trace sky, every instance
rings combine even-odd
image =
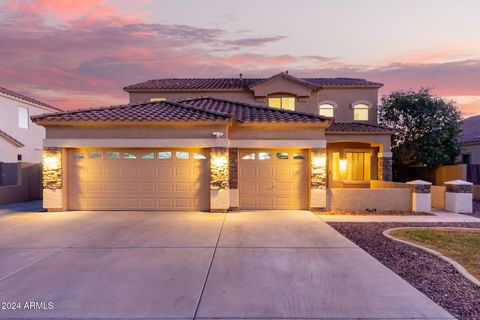
[[[151,79],[169,77],[238,77],[240,72],[245,77],[267,77],[285,70],[296,76],[329,77],[358,77],[386,84],[379,94],[430,86],[435,94],[456,101],[465,117],[480,113],[480,1],[476,0],[270,0],[140,0],[130,1],[114,0],[47,0],[29,1],[0,0],[0,86],[28,95],[61,108],[70,109],[127,103],[129,95],[121,89],[127,85]]]

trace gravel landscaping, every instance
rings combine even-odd
[[[322,215],[381,215],[404,216],[419,216],[432,215],[434,214],[424,212],[402,211],[397,211],[393,210],[389,211],[358,211],[342,210],[338,210],[336,211],[321,211],[315,212],[315,214]]]
[[[422,250],[389,239],[382,235],[383,231],[391,228],[412,226],[433,227],[455,227],[480,228],[480,223],[359,223],[331,222],[330,225],[359,246],[441,306],[458,319],[465,320],[480,319],[480,288],[472,283],[459,273],[448,263]]]

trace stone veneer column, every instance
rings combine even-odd
[[[445,182],[446,187],[445,198],[445,210],[448,211],[458,213],[472,213],[473,209],[472,202],[472,196],[473,184],[469,182],[460,180],[451,181]]]
[[[327,172],[326,149],[324,148],[312,148],[310,151],[310,167],[311,165],[310,173],[310,202],[309,206],[311,210],[322,209],[327,208]]]
[[[42,173],[43,179],[42,183],[43,187],[43,207],[49,211],[62,211],[66,210],[66,186],[64,172],[66,172],[67,150],[60,148],[44,148],[42,154]]]
[[[239,201],[238,178],[238,148],[229,148],[229,176],[230,198],[230,210],[238,210],[239,206]]]
[[[378,180],[388,181],[392,181],[393,179],[392,166],[392,153],[390,152],[385,152],[383,153],[378,153]]]
[[[407,182],[411,187],[412,191],[412,212],[431,212],[431,183],[426,181],[420,180],[415,180]]]
[[[225,212],[229,209],[230,205],[229,180],[229,155],[228,148],[224,147],[211,147],[210,168],[211,172],[210,185],[210,212]]]

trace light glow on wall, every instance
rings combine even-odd
[[[46,170],[56,170],[60,168],[60,157],[56,155],[52,155],[54,156],[47,156],[43,158],[43,164]]]
[[[227,164],[227,161],[226,157],[222,156],[214,156],[211,161],[212,165],[216,167],[222,167]]]
[[[339,162],[339,168],[341,172],[345,172],[347,168],[347,160],[345,159],[340,159]]]

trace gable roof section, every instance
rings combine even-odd
[[[179,101],[179,103],[193,106],[197,108],[229,114],[238,122],[253,122],[257,121],[262,122],[284,121],[301,122],[321,122],[330,121],[330,118],[312,114],[273,108],[261,105],[256,105],[209,97],[200,97],[198,98],[189,99]]]
[[[326,129],[326,134],[339,133],[343,134],[348,133],[380,133],[391,134],[395,132],[394,129],[378,125],[364,123],[350,122],[340,122],[338,123],[333,123],[330,127]]]
[[[256,85],[264,82],[274,77],[283,76],[301,83],[306,84],[315,88],[359,87],[380,88],[383,84],[369,81],[365,79],[351,78],[298,78],[289,74],[281,73],[269,78],[178,78],[156,79],[146,81],[124,87],[124,91],[161,90],[246,90]]]
[[[475,144],[480,143],[480,115],[476,115],[478,116],[473,116],[463,120],[462,123],[462,130],[463,130],[461,138],[461,142],[464,144]]]
[[[250,85],[249,88],[251,89],[257,86],[275,79],[282,78],[289,80],[301,85],[306,86],[312,89],[316,89],[319,87],[303,79],[299,78],[296,77],[284,72],[283,72],[273,76],[256,82]]]
[[[37,105],[50,110],[53,111],[64,111],[60,109],[34,99],[2,87],[0,87],[0,93],[18,99]]]
[[[0,131],[0,137],[4,138],[6,140],[12,144],[19,148],[24,147],[24,144],[22,143],[18,140],[13,137],[5,132],[1,130]]]
[[[158,101],[154,102],[147,102],[135,104],[130,104],[106,107],[74,110],[65,112],[60,112],[35,116],[30,117],[35,122],[42,121],[196,121],[219,120],[227,120],[231,118],[230,114],[201,109],[169,101]]]

